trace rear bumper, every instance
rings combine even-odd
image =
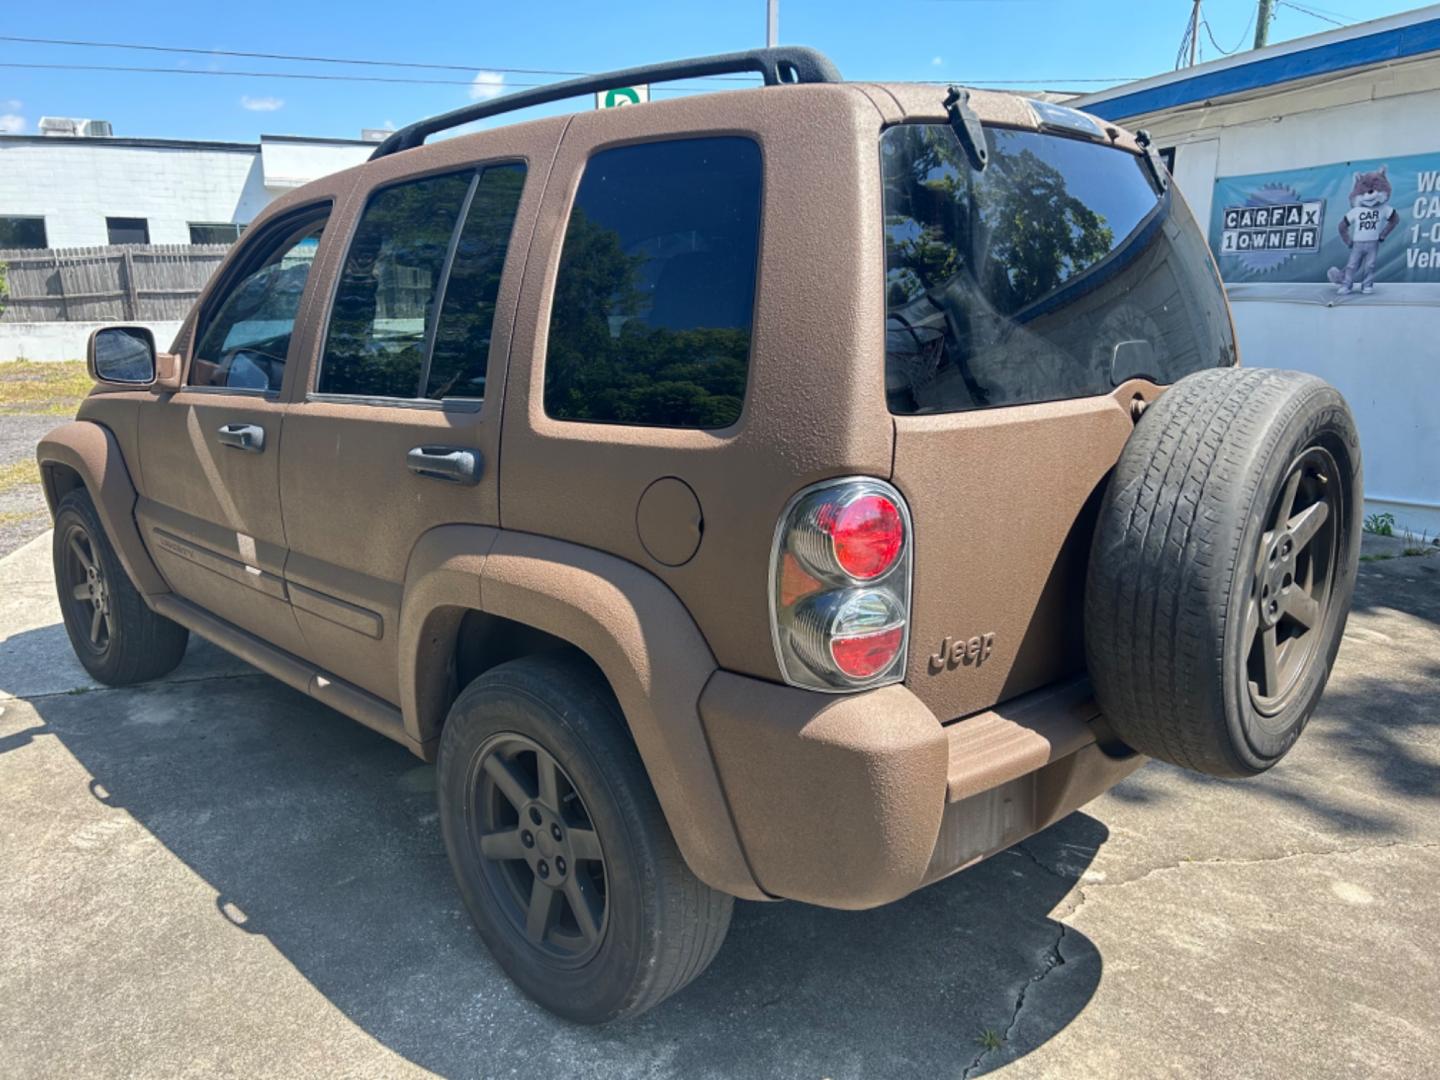
[[[1043,689],[988,711],[948,724],[942,724],[903,684],[836,698],[721,672],[710,679],[699,703],[702,718],[744,853],[757,882],[769,894],[830,907],[857,909],[888,903],[1025,838],[1089,801],[1141,765],[1143,756],[1116,759],[1097,747],[1092,723],[1100,715],[1085,679]]]

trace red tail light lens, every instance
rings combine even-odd
[[[830,645],[830,651],[835,664],[844,674],[856,679],[868,679],[890,667],[896,657],[904,638],[905,629],[902,624],[865,634],[832,638]]]
[[[891,568],[900,554],[905,538],[904,523],[898,507],[890,499],[878,494],[864,494],[839,508],[829,529],[836,561],[847,574],[859,580],[872,580]]]
[[[904,675],[910,595],[910,523],[903,499],[891,485],[868,477],[825,482],[798,494],[781,519],[772,556],[772,632],[784,679],[792,685],[834,693],[899,681]]]

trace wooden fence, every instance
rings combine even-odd
[[[158,321],[182,319],[229,250],[231,245],[171,245],[104,246],[58,249],[0,249],[0,262],[8,266],[9,297],[3,301],[2,322],[97,321]]]

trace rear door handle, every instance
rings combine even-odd
[[[412,448],[407,454],[407,467],[420,476],[457,483],[473,484],[477,482],[480,469],[479,455],[475,450],[443,446],[426,445]]]
[[[263,450],[265,433],[263,428],[252,424],[229,423],[218,428],[218,440],[223,445],[258,454]]]

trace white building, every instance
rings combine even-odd
[[[1440,4],[1258,50],[1074,99],[1070,104],[1129,127],[1148,129],[1210,240],[1232,301],[1243,363],[1314,371],[1341,389],[1357,414],[1362,439],[1368,512],[1389,512],[1408,530],[1440,534]],[[1366,292],[1364,243],[1377,226],[1389,235],[1373,246],[1376,256],[1373,291]],[[1367,233],[1359,217],[1339,226],[1356,203],[1379,200]],[[1342,293],[1344,270],[1352,256],[1358,257],[1350,293]],[[1307,215],[1313,215],[1315,229],[1302,228]],[[1366,185],[1380,192],[1362,200]]]
[[[62,248],[123,243],[182,244],[228,242],[272,199],[305,182],[364,161],[375,146],[365,141],[262,135],[259,144],[159,139],[40,134],[0,136],[0,247]]]

